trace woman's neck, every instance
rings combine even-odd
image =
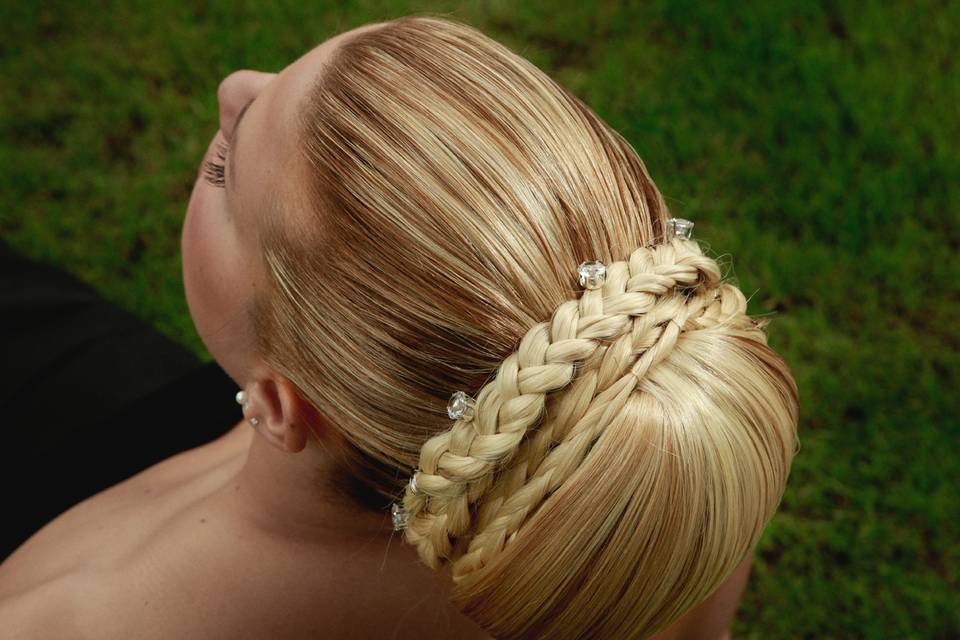
[[[391,514],[386,510],[380,513],[363,509],[353,504],[345,494],[331,491],[326,478],[333,464],[327,453],[313,442],[297,454],[279,450],[250,429],[245,462],[225,493],[226,504],[241,522],[272,537],[306,540],[340,541],[381,539],[385,541],[397,535],[393,530]]]
[[[423,627],[423,638],[493,639],[453,607],[448,598],[453,585],[449,571],[434,571],[421,562],[414,547],[404,543],[393,529],[390,513],[380,514],[351,505],[343,496],[331,496],[324,481],[330,460],[322,458],[322,449],[308,447],[297,454],[283,453],[250,429],[237,441],[235,458],[245,456],[242,468],[214,496],[238,528],[263,537],[262,560],[285,575],[284,582],[293,590],[327,594],[335,583],[334,593],[343,593],[344,601],[317,602],[310,610],[327,624],[348,614],[353,626],[343,634],[358,632],[358,625],[389,626],[391,620],[432,620],[437,624]]]

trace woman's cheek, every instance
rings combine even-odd
[[[222,218],[224,212],[217,210],[216,194],[209,194],[216,188],[205,183],[202,178],[196,184],[188,206],[181,239],[182,263],[184,287],[188,305],[195,324],[201,335],[215,323],[219,308],[224,302],[224,291],[230,288],[226,279],[231,265],[225,263],[230,258],[222,244],[228,240],[223,229],[218,227],[217,218]]]
[[[189,203],[181,240],[183,281],[187,304],[195,327],[206,348],[231,376],[241,369],[237,359],[242,353],[246,339],[243,306],[250,292],[243,252],[238,250],[237,239],[224,207],[222,190],[205,183],[202,178],[195,187]]]
[[[201,211],[203,198],[200,194],[204,187],[199,182],[195,186],[188,205],[181,236],[181,252],[183,284],[189,309],[195,325],[200,329],[203,313],[201,307],[204,296],[202,290],[204,251],[202,240],[205,234],[202,225],[203,212]]]

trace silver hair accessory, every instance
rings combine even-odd
[[[686,219],[678,218],[671,218],[667,220],[668,234],[676,237],[691,238],[694,222]]]
[[[580,264],[578,268],[579,284],[589,290],[594,290],[600,288],[603,284],[605,280],[606,268],[602,262],[596,261],[587,261]]]
[[[394,531],[400,531],[406,528],[408,523],[408,515],[401,502],[394,502],[391,506],[391,512]],[[416,479],[417,469],[413,469],[408,485],[412,494],[417,495]]]
[[[467,422],[473,418],[476,404],[474,399],[462,391],[457,391],[452,394],[448,403],[447,410],[449,418],[455,420],[462,419]]]
[[[406,528],[408,523],[408,515],[400,503],[392,503],[391,512],[394,531],[400,531]]]
[[[242,405],[245,410],[247,403],[247,396],[245,390],[241,390],[236,393],[235,399],[237,403]],[[248,420],[254,426],[259,425],[259,418],[253,417]]]
[[[578,266],[577,273],[580,286],[588,290],[595,290],[601,288],[605,281],[606,267],[601,261],[584,261]],[[476,404],[474,399],[462,391],[456,391],[451,396],[447,407],[448,415],[452,420],[471,420],[475,413]],[[691,238],[694,222],[680,218],[669,218],[667,222],[668,235],[675,237]],[[391,506],[391,511],[394,531],[404,530],[408,524],[408,515],[401,502],[394,502]],[[418,472],[415,468],[408,484],[412,494],[417,494],[416,481],[416,473]]]

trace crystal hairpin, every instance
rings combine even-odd
[[[588,261],[580,264],[578,268],[579,282],[580,286],[584,287],[590,290],[598,289],[602,286],[605,280],[606,268],[602,262],[596,261]]]
[[[391,512],[394,531],[399,531],[405,529],[408,523],[408,514],[400,503],[392,503]]]
[[[468,421],[474,416],[476,403],[474,399],[462,391],[456,391],[451,396],[447,408],[449,418],[455,420],[461,419]]]
[[[403,507],[403,502],[399,501],[390,505],[390,514],[393,519],[393,531],[401,531],[407,528],[407,523],[409,519],[409,515]],[[417,496],[417,475],[418,469],[414,469],[410,475],[410,480],[407,484],[410,489],[410,493]]]
[[[667,220],[667,225],[668,235],[678,237],[691,238],[694,222],[686,219],[678,218],[671,218]]]
[[[396,532],[402,530],[407,527],[408,519],[408,515],[401,502],[397,501],[391,505],[391,512],[393,523],[393,527]],[[416,475],[419,470],[413,468],[408,486],[412,494],[417,495]]]

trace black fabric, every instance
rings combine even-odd
[[[43,525],[75,504],[172,455],[206,443],[225,433],[243,417],[233,398],[239,388],[215,362],[206,364],[139,318],[106,301],[89,286],[61,270],[22,256],[0,241],[0,384],[0,477],[3,505],[0,529],[0,558],[5,558]]]

